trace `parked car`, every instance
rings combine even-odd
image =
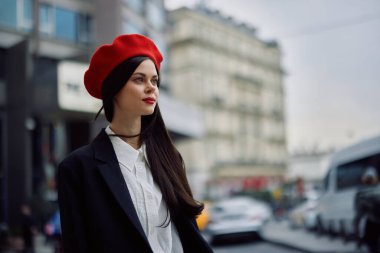
[[[314,197],[316,198],[308,198],[303,202],[291,209],[288,216],[289,218],[289,223],[291,228],[305,228],[309,230],[314,230],[317,224],[317,215],[318,197]]]
[[[261,228],[272,215],[270,207],[265,203],[249,197],[234,197],[229,199],[219,201],[213,204],[210,208],[210,220],[205,230],[205,232],[211,243],[232,237],[238,237],[250,235],[259,235]]]
[[[341,235],[348,239],[355,235],[354,222],[355,213],[354,206],[354,201],[357,191],[365,184],[363,177],[369,168],[375,169],[380,175],[380,136],[372,138],[365,140],[345,148],[333,154],[330,160],[328,172],[324,180],[324,192],[320,198],[318,203],[317,230],[321,232],[327,232],[333,235]]]
[[[355,209],[356,213],[355,222],[355,226],[356,234],[359,246],[363,244],[367,246],[371,253],[376,253],[380,252],[380,185],[378,183],[374,186],[365,187],[359,190],[356,196],[355,201]]]

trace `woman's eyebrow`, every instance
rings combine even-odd
[[[140,75],[145,76],[145,74],[144,73],[136,72],[137,73],[133,73],[133,75]]]
[[[139,72],[137,72],[132,75],[140,75],[144,77],[146,77],[146,74]],[[155,74],[151,77],[157,77],[159,76]]]

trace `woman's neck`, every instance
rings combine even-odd
[[[113,119],[110,125],[111,130],[117,135],[121,135],[121,139],[126,142],[134,148],[137,149],[141,146],[141,139],[139,134],[141,133],[141,117],[137,117],[139,118],[130,119],[126,120],[125,118],[124,120],[118,119]],[[133,137],[127,137],[129,136],[135,136]]]

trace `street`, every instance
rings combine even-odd
[[[226,243],[211,246],[213,247],[214,253],[253,253],[251,252],[258,253],[302,253],[306,251],[295,250],[290,247],[284,247],[261,240],[253,240],[247,241],[237,240]],[[37,248],[36,249],[36,253],[53,253],[53,250],[51,246],[44,243],[44,239],[40,234],[36,239]]]
[[[345,242],[340,238],[331,238],[325,235],[320,236],[302,229],[290,229],[289,225],[287,220],[279,221],[271,220],[266,224],[261,232],[261,239],[255,238],[243,240],[237,239],[219,242],[215,245],[211,245],[216,253],[227,253],[234,252],[238,253],[253,252],[258,253],[262,252],[285,253],[291,252],[296,253],[307,252],[330,253],[334,252],[335,253],[366,253],[368,252],[365,247],[357,248],[354,241]]]
[[[367,252],[364,248],[362,249],[357,249],[355,241],[350,241],[346,242],[340,238],[332,238],[326,235],[320,236],[316,235],[315,233],[309,232],[303,229],[291,229],[287,220],[279,221],[272,220],[264,226],[261,235],[265,241],[273,243],[276,245],[287,245],[298,250],[308,252],[328,253],[333,252],[355,253],[362,252],[362,253]]]
[[[358,249],[354,242],[344,242],[338,238],[332,239],[326,236],[317,236],[314,234],[301,229],[290,229],[287,221],[275,222],[277,221],[270,221],[264,228],[261,234],[263,239],[251,238],[242,239],[226,240],[212,246],[215,253],[298,253],[312,252],[325,253],[337,252],[342,253],[367,253],[368,251],[364,248]],[[46,244],[43,235],[39,234],[36,238],[36,253],[53,253],[52,245]]]
[[[213,246],[213,249],[215,253],[253,253],[251,252],[260,253],[301,253],[305,251],[301,251],[287,247],[282,247],[278,245],[259,240],[260,241],[254,241],[242,243],[226,244],[217,246]]]

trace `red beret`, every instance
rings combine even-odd
[[[112,44],[106,44],[97,48],[91,59],[89,67],[84,76],[84,83],[87,90],[93,97],[101,99],[102,97],[101,91],[103,82],[115,67],[129,58],[137,56],[146,56],[153,60],[158,70],[160,70],[160,63],[162,62],[163,58],[160,52],[152,40],[140,34],[129,34],[127,35],[121,35],[115,38]]]

